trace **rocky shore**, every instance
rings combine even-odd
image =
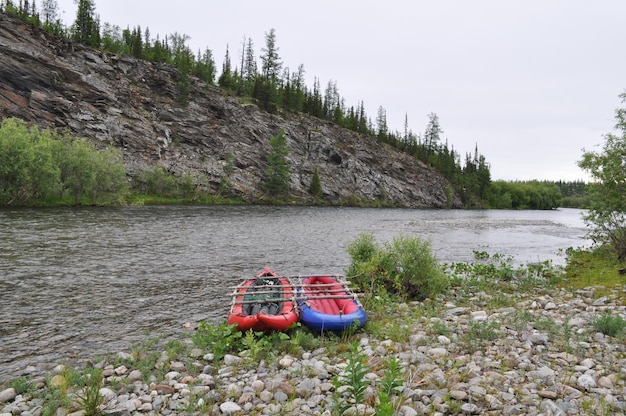
[[[291,352],[255,359],[245,350],[218,358],[214,352],[194,346],[191,338],[180,341],[186,348],[173,358],[171,351],[152,351],[159,356],[153,369],[141,369],[132,354],[124,352],[92,364],[102,369],[104,382],[99,391],[104,396],[103,413],[112,415],[239,414],[323,415],[342,414],[455,415],[603,415],[626,414],[626,348],[623,336],[612,337],[596,330],[600,316],[626,317],[626,311],[616,290],[599,297],[596,287],[576,291],[534,288],[524,294],[499,292],[450,295],[435,301],[399,305],[387,313],[375,312],[366,331],[349,337],[319,341],[315,348],[298,348]],[[48,375],[30,380],[37,389],[19,395],[14,382],[0,388],[0,416],[51,414],[46,392],[67,385],[67,365],[57,365]],[[83,415],[86,411],[77,398],[85,392],[69,388],[66,401],[52,415]],[[384,328],[376,327],[377,314],[386,322]],[[396,375],[390,365],[393,361],[399,364]],[[390,385],[390,375],[397,383]]]

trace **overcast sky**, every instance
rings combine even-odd
[[[347,107],[363,102],[368,116],[374,121],[380,105],[386,110],[389,129],[403,131],[405,114],[412,132],[421,134],[426,128],[429,113],[438,114],[444,139],[460,153],[473,152],[476,145],[491,165],[492,180],[575,180],[588,178],[577,166],[583,149],[594,150],[604,141],[603,136],[613,130],[615,109],[621,105],[618,95],[626,89],[626,23],[626,0],[430,0],[317,0],[313,1],[259,0],[94,0],[100,21],[124,27],[149,29],[153,38],[174,33],[190,36],[188,44],[194,52],[211,49],[219,71],[228,45],[234,66],[238,63],[244,38],[251,38],[257,58],[265,46],[265,36],[273,27],[282,64],[294,71],[303,63],[308,87],[317,76],[323,90],[330,80],[335,81]],[[61,19],[69,26],[75,19],[77,6],[73,0],[57,0]]]

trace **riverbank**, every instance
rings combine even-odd
[[[86,364],[102,370],[103,382],[97,387],[104,398],[102,409],[105,414],[161,414],[283,414],[287,415],[356,414],[447,415],[466,414],[514,415],[609,415],[626,413],[626,348],[621,330],[626,309],[619,299],[624,295],[620,290],[591,287],[580,289],[555,288],[548,280],[528,277],[507,281],[457,283],[453,290],[435,300],[395,305],[384,303],[369,305],[370,319],[365,331],[339,338],[315,336],[299,327],[287,337],[246,335],[233,347],[214,343],[213,348],[199,347],[202,330],[191,331],[189,336],[159,347],[157,342],[73,367],[77,363],[61,363],[46,374],[29,380],[21,379],[3,385],[0,394],[0,415],[83,414],[87,405],[76,398],[85,394],[80,382],[89,371],[84,368]],[[222,340],[230,340],[231,332],[226,332]]]

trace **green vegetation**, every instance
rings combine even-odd
[[[497,181],[492,182],[487,194],[485,196],[490,208],[505,209],[532,209],[537,210],[554,209],[562,205],[562,193],[556,183],[547,181],[530,181],[524,182],[518,181],[514,182]]]
[[[349,408],[364,403],[366,389],[369,383],[364,376],[368,373],[368,369],[365,363],[367,357],[358,351],[358,343],[352,343],[350,352],[346,353],[347,365],[342,374],[338,375],[333,379],[336,395],[336,411],[342,416]]]
[[[121,151],[111,147],[98,149],[86,139],[73,137],[67,132],[61,133],[28,125],[19,119],[5,118],[0,125],[0,206],[98,205],[195,203],[212,204],[239,204],[241,200],[211,193],[208,186],[202,187],[189,175],[177,176],[158,166],[147,168],[134,176],[129,183],[127,179]],[[223,194],[228,194],[229,186],[227,182],[222,189]]]
[[[589,198],[587,192],[587,184],[580,180],[578,181],[572,181],[568,182],[564,181],[559,181],[555,183],[559,189],[562,196],[562,202],[561,206],[572,208],[582,208],[587,207]]]
[[[236,349],[239,342],[242,337],[242,333],[236,330],[236,326],[223,323],[218,326],[214,326],[206,322],[201,322],[193,337],[193,341],[198,347],[210,350],[214,353],[216,359],[221,359],[228,353],[230,353]]]
[[[589,250],[581,249],[570,249],[566,252],[568,259],[563,277],[563,281],[570,287],[574,289],[581,289],[598,286],[597,293],[603,295],[609,293],[612,289],[622,287],[624,283],[624,261],[617,258],[615,251],[608,245],[604,245]],[[626,297],[622,298],[626,301]]]
[[[319,175],[317,166],[316,165],[309,187],[309,194],[315,198],[317,199],[321,198],[322,194],[322,190],[320,177]]]
[[[406,300],[423,300],[427,298],[432,298],[441,293],[447,288],[449,281],[442,268],[432,253],[430,243],[419,238],[397,237],[382,247],[375,243],[373,234],[362,234],[349,244],[347,249],[352,259],[348,272],[355,286],[355,290],[365,292],[367,299],[378,296],[391,296]]]
[[[623,335],[624,329],[626,326],[626,321],[622,317],[618,315],[614,315],[608,312],[605,312],[594,320],[593,325],[595,330],[609,336],[614,337]]]
[[[17,119],[8,118],[3,120],[0,129],[0,205],[27,205],[78,204],[89,205],[119,204],[126,192],[127,185],[121,151],[111,148],[97,150],[94,145],[84,139],[76,139],[66,134],[62,135],[33,127],[29,127],[23,122]]]
[[[265,172],[266,176],[266,181],[264,184],[264,189],[267,195],[273,198],[279,198],[288,192],[290,184],[290,170],[286,158],[288,152],[288,148],[286,144],[285,133],[282,129],[276,135],[271,138],[269,143],[272,151],[267,156],[268,167]]]
[[[335,402],[333,408],[338,414],[367,414],[362,406],[371,404],[377,416],[386,415],[395,415],[402,403],[401,390],[397,389],[405,384],[406,376],[398,360],[392,358],[381,364],[379,368],[373,368],[367,364],[367,356],[359,350],[358,342],[352,342],[349,346],[350,350],[345,355],[347,362],[346,368],[338,375],[333,378],[333,384],[335,388]],[[382,371],[382,377],[380,383],[376,386],[366,379],[366,374],[375,371]],[[374,393],[367,394],[368,387],[375,389]]]
[[[100,406],[104,403],[105,397],[100,394],[100,390],[103,386],[103,381],[102,370],[98,369],[88,369],[85,374],[84,381],[84,386],[81,393],[78,396],[78,402],[85,416],[100,416],[104,414],[100,409]]]
[[[579,162],[579,166],[590,173],[593,180],[588,186],[589,198],[589,210],[584,218],[586,223],[592,228],[589,235],[593,241],[599,244],[607,244],[614,249],[619,260],[626,260],[626,165],[623,158],[626,153],[626,108],[618,108],[615,115],[617,132],[606,134],[604,146],[601,151],[586,151]],[[626,91],[620,95],[622,103],[626,102]]]
[[[36,391],[36,387],[32,381],[25,377],[21,377],[11,382],[10,386],[16,390],[16,394],[26,395],[30,395]]]

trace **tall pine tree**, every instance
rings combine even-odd
[[[76,19],[71,30],[72,40],[85,44],[92,47],[100,47],[100,30],[99,19],[95,14],[95,4],[93,0],[79,0]]]

